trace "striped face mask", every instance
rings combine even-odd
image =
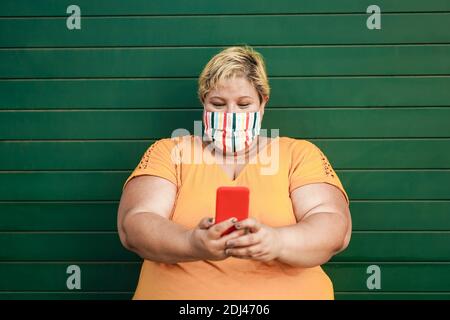
[[[255,112],[214,112],[204,111],[203,116],[204,130],[205,138],[209,141],[213,141],[216,147],[226,153],[238,152],[248,147],[252,142],[260,133],[261,119],[261,115],[259,111]]]

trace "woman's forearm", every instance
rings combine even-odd
[[[312,267],[324,264],[331,259],[332,256],[344,249],[346,236],[348,225],[344,218],[339,213],[317,213],[308,217],[296,224],[277,228],[282,245],[280,254],[277,260],[294,266],[303,267]]]
[[[128,248],[138,254],[141,258],[164,263],[174,263],[186,261],[193,261],[198,260],[194,253],[189,240],[189,235],[190,231],[182,226],[156,214],[147,212],[141,212],[128,217],[124,223],[124,227],[126,238],[126,243]]]

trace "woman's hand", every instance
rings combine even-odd
[[[226,254],[233,257],[257,260],[267,262],[277,258],[281,252],[282,246],[281,239],[276,228],[271,227],[261,223],[253,218],[248,218],[235,224],[235,226],[238,230],[247,229],[249,232],[237,238],[227,240],[226,245]]]
[[[233,218],[223,221],[214,225],[214,219],[205,217],[200,221],[196,228],[189,230],[188,236],[190,244],[193,249],[193,255],[197,257],[200,260],[222,260],[228,257],[225,253],[225,245],[228,240],[234,239],[245,234],[245,229],[236,230],[222,237],[221,234],[228,229],[233,226],[237,219]]]

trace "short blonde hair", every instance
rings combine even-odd
[[[218,82],[222,79],[232,78],[234,76],[243,76],[254,86],[259,96],[260,102],[262,102],[264,97],[269,96],[270,92],[270,88],[266,71],[265,63],[262,55],[249,46],[246,45],[242,46],[235,46],[224,49],[213,57],[206,65],[200,75],[198,81],[198,97],[203,104],[208,93],[215,88]]]

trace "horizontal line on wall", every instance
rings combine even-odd
[[[338,294],[354,294],[359,295],[357,294],[365,295],[369,294],[372,295],[380,295],[384,294],[389,295],[395,295],[399,294],[410,295],[440,295],[438,294],[446,295],[450,294],[450,292],[444,291],[433,292],[429,291],[389,291],[373,290],[370,290],[366,291],[336,291],[333,293]]]
[[[0,139],[0,142],[7,143],[32,143],[34,142],[39,143],[46,142],[51,143],[56,142],[60,143],[73,142],[152,142],[160,138],[155,138],[153,139],[31,139],[16,139],[14,140]],[[424,137],[422,138],[308,138],[308,140],[315,141],[359,141],[363,142],[370,141],[435,141],[450,140],[450,138],[443,137],[435,138],[430,138]]]
[[[0,174],[30,173],[80,173],[98,173],[111,173],[115,172],[124,173],[130,173],[134,170],[136,166],[126,169],[110,169],[106,170],[98,169],[53,169],[31,170],[0,170]],[[385,168],[366,168],[344,169],[333,165],[333,169],[338,172],[394,172],[415,172],[444,171],[450,171],[450,168]]]
[[[155,50],[171,49],[175,50],[192,49],[204,49],[223,48],[227,48],[227,45],[182,45],[140,46],[130,46],[122,45],[120,46],[87,46],[73,47],[75,46],[67,47],[1,47],[0,51],[14,51],[18,50],[25,51],[66,51],[64,50],[72,51],[81,50],[79,51],[102,50],[131,50],[135,49],[146,50],[150,49]],[[295,48],[334,48],[341,47],[345,48],[350,47],[409,47],[440,46],[448,46],[450,43],[445,42],[443,43],[435,43],[432,42],[428,43],[388,43],[384,44],[372,43],[350,44],[296,44],[274,45],[275,44],[267,45],[252,45],[253,49],[263,48],[267,49],[272,48],[284,48],[288,49]]]
[[[350,197],[350,201],[353,202],[409,202],[407,203],[416,202],[449,202],[450,200],[450,199],[351,199]]]
[[[101,48],[105,49],[116,48],[171,48],[175,49],[178,48],[202,48],[206,47],[211,48],[219,48],[237,45],[238,46],[244,44],[231,42],[227,44],[213,45],[204,46],[206,45],[169,45],[137,46],[125,46],[125,45],[118,47],[117,45],[105,46],[90,46],[86,45],[70,46],[61,46],[55,47],[43,46],[21,47],[2,47],[2,50],[11,50],[24,49],[28,50],[41,49],[84,49]],[[424,42],[386,43],[371,43],[367,44],[361,43],[329,43],[325,44],[305,43],[293,43],[279,44],[275,46],[273,45],[262,44],[246,42],[246,44],[255,48],[258,47],[262,48],[265,47],[305,47],[338,46],[390,46],[405,45],[403,46],[412,45],[420,46],[433,45],[448,45],[450,42]]]
[[[0,77],[0,82],[32,82],[55,81],[106,81],[127,80],[131,80],[135,81],[138,80],[142,81],[149,80],[197,80],[198,76],[186,76],[184,77],[179,76],[175,77],[71,77],[57,78],[53,77],[45,78],[24,78],[4,77]],[[383,78],[446,78],[450,77],[450,74],[404,74],[384,74],[382,75],[325,75],[319,76],[315,75],[295,76],[275,76],[269,77],[269,80],[286,79],[296,80],[297,79],[340,79]]]
[[[133,170],[131,167],[130,169],[124,170],[88,170],[84,169],[80,170],[58,170],[60,169],[52,170],[4,170],[0,170],[0,174],[6,174],[27,173],[97,173],[127,173]]]
[[[60,230],[47,230],[31,231],[11,230],[4,229],[0,229],[0,234],[4,233],[5,234],[12,234],[21,233],[25,234],[32,233],[42,234],[63,233],[69,233],[80,234],[87,233],[86,231],[82,230],[72,230],[68,231]],[[106,234],[113,233],[117,233],[117,229],[113,229],[109,230],[104,230],[94,231],[90,230],[87,232],[96,234],[99,233],[108,233]]]
[[[340,169],[337,167],[334,169],[340,172],[417,172],[428,171],[426,172],[433,171],[450,171],[450,168],[422,168],[418,169],[400,168],[383,168],[379,169],[375,168],[365,169]]]
[[[55,261],[36,261],[28,260],[24,261],[18,260],[16,261],[0,261],[0,265],[5,264],[44,264],[52,265],[59,264],[63,265],[70,264],[77,264],[100,265],[122,264],[135,265],[139,265],[144,261],[91,261],[71,260],[63,261],[59,260]],[[343,262],[328,262],[324,265],[369,265],[373,264],[384,265],[442,265],[450,265],[450,262],[432,261],[408,261],[404,262],[394,261],[366,261],[362,262],[352,261],[347,261]]]
[[[94,76],[92,77],[83,77],[85,78],[73,77],[58,78],[48,77],[23,77],[19,78],[13,77],[0,77],[0,81],[6,82],[35,81],[33,82],[46,81],[95,81],[112,80],[110,81],[119,80],[128,80],[132,81],[139,80],[175,80],[198,79],[198,77],[124,77],[100,77]],[[435,74],[382,74],[352,75],[333,75],[333,74],[324,76],[308,75],[296,77],[296,79],[319,78],[323,79],[332,78],[387,78],[402,77],[419,78],[442,77],[449,77],[450,74],[444,73],[437,73]],[[288,79],[293,77],[291,76],[277,76],[272,78],[272,79],[276,78],[281,79],[285,78]]]
[[[116,231],[0,231],[0,234],[116,234],[118,233],[117,229]]]
[[[422,234],[420,233],[429,234],[434,234],[439,233],[446,234],[450,234],[450,230],[436,230],[438,231],[430,230],[417,230],[413,231],[399,230],[390,230],[376,231],[370,230],[372,231],[352,231],[353,234],[403,234]]]
[[[0,294],[18,294],[22,293],[29,294],[69,294],[106,294],[134,294],[134,291],[86,291],[74,290],[72,291],[0,291]],[[450,292],[442,291],[435,292],[427,291],[413,291],[415,292],[407,291],[371,291],[334,291],[334,294],[355,294],[368,295],[366,294],[375,295],[379,295],[383,294],[392,295],[402,294],[409,295],[440,295],[438,294],[446,295],[450,294]]]
[[[353,202],[363,203],[368,202],[385,203],[389,203],[393,202],[398,203],[426,203],[450,203],[450,200],[446,200],[444,199],[440,200],[432,199],[426,200],[428,199],[407,199],[409,200],[401,199],[375,199],[371,200],[367,199],[349,199]]]
[[[103,77],[94,76],[90,77],[66,77],[62,78],[46,77],[23,77],[19,78],[13,77],[0,77],[0,81],[9,81],[13,82],[24,81],[80,81],[123,80],[174,80],[184,80],[188,79],[197,80],[199,77],[192,76],[180,77],[182,76],[172,77]],[[340,78],[413,78],[447,77],[450,76],[448,73],[436,73],[432,74],[420,73],[404,73],[400,74],[367,74],[359,75],[355,74],[341,75],[336,74],[320,75],[284,76],[268,76],[272,79],[289,79],[293,78],[298,79],[304,79],[313,78],[315,79]]]
[[[128,173],[135,169],[133,168],[126,169],[112,169],[104,170],[94,169],[90,170],[84,169],[75,170],[77,169],[63,170],[59,169],[51,170],[47,169],[43,170],[0,170],[0,174],[5,174],[28,173]],[[397,169],[399,168],[391,169],[340,169],[337,167],[333,168],[339,172],[444,172],[450,172],[450,168],[436,169],[438,168],[426,169]]]
[[[415,141],[413,140],[422,141],[433,141],[450,140],[450,138],[430,138],[424,137],[422,138],[312,138],[309,140],[319,141],[323,141],[327,140],[334,141],[406,141],[404,140],[411,141]]]
[[[13,200],[0,200],[0,204],[4,203],[9,204],[27,204],[34,203],[38,204],[47,203],[55,204],[59,203],[64,204],[104,204],[102,203],[109,204],[109,203],[118,204],[120,200],[66,200],[19,200],[21,201]]]
[[[72,230],[68,231],[62,230],[43,230],[35,231],[37,230],[32,231],[14,230],[2,230],[0,227],[0,234],[115,234],[118,232],[117,229],[105,230],[88,230],[90,231],[82,230]],[[386,233],[405,233],[409,234],[426,233],[434,234],[435,233],[444,233],[442,234],[450,233],[450,229],[448,230],[384,230],[380,231],[372,230],[352,230],[352,233],[355,234]]]
[[[5,264],[48,264],[52,265],[57,264],[64,264],[62,265],[69,264],[103,264],[107,265],[116,264],[129,264],[131,265],[136,264],[140,264],[144,261],[83,261],[77,260],[69,261],[71,260],[63,261],[34,261],[29,260],[25,261],[0,261],[0,265]]]
[[[361,262],[353,261],[337,262],[331,261],[333,262],[327,262],[326,265],[358,265],[362,264],[363,265],[367,264],[394,265],[428,265],[432,264],[443,265],[450,265],[450,262],[434,261],[407,261],[403,262],[393,261],[367,261]],[[135,262],[138,263],[142,263],[140,262]]]
[[[135,18],[183,18],[202,17],[200,18],[209,17],[266,17],[303,16],[370,16],[370,14],[363,11],[354,11],[352,12],[311,12],[305,13],[299,12],[295,13],[287,12],[265,13],[226,13],[228,14],[220,13],[190,13],[168,14],[146,14],[102,15],[81,14],[81,18],[92,19],[101,18],[99,19]],[[37,19],[67,19],[69,14],[61,15],[50,15],[46,16],[42,15],[36,16],[37,15],[17,16],[0,16],[0,20],[14,20],[18,19],[22,20]],[[435,14],[448,14],[450,11],[382,11],[382,15],[412,15]]]
[[[61,294],[134,294],[134,292],[124,291],[82,291],[78,290],[68,291],[4,291],[0,290],[0,294],[9,294],[26,293],[28,294],[33,293],[40,294],[38,293],[46,294],[50,294],[54,293]]]
[[[0,231],[0,234],[49,234],[47,235],[56,234],[118,234],[118,230],[114,231]],[[395,230],[387,231],[386,229],[382,231],[352,231],[352,234],[450,234],[450,230],[429,231],[429,230],[412,231],[408,231],[400,230],[402,231]]]
[[[0,204],[5,203],[10,203],[14,204],[21,203],[34,203],[38,204],[47,203],[64,203],[80,204],[84,204],[93,203],[91,204],[99,203],[97,204],[104,203],[119,203],[119,200],[0,200]],[[409,203],[414,202],[422,203],[427,202],[437,203],[444,202],[450,202],[450,199],[354,199],[350,198],[350,202],[382,202],[389,203],[393,202],[397,203],[401,202],[405,202]]]
[[[36,264],[43,265],[68,265],[72,264],[89,265],[139,265],[143,263],[143,260],[139,261],[82,261],[78,260],[56,261],[34,261],[29,260],[25,261],[0,261],[0,265],[28,265],[32,265]],[[421,261],[415,262],[411,261],[405,262],[395,262],[373,261],[368,261],[358,262],[328,262],[323,265],[360,265],[364,266],[369,265],[410,265],[449,265],[450,262],[428,261],[427,262]]]
[[[136,168],[134,167],[126,169],[110,169],[106,170],[98,169],[49,169],[35,170],[37,169],[29,170],[0,170],[0,174],[33,173],[80,173],[78,172],[85,173],[87,172],[92,173],[110,173],[114,172],[125,173],[130,173]],[[338,172],[427,172],[434,171],[443,172],[450,171],[450,167],[442,168],[350,168],[341,168],[338,166],[333,166],[333,169]]]
[[[93,169],[90,170],[86,169],[56,169],[52,170],[48,169],[38,170],[0,170],[0,174],[22,174],[45,173],[131,173],[135,168],[135,167],[127,169],[117,169],[115,170],[111,169],[107,170]],[[433,169],[425,168],[412,168],[414,169],[406,168],[384,169],[384,168],[344,169],[342,169],[335,165],[334,169],[337,173],[354,172],[362,172],[366,173],[375,172],[446,172],[450,171],[450,168],[431,168]]]
[[[101,295],[106,294],[127,294],[132,295],[136,292],[132,291],[129,292],[125,291],[83,291],[75,290],[73,291],[0,291],[0,294],[60,294],[64,294],[71,295],[75,294],[80,295],[87,294],[97,294]],[[419,295],[446,295],[450,294],[450,292],[429,292],[419,291],[415,292],[395,291],[371,291],[334,291],[335,295],[345,294],[366,295],[399,295],[397,294],[406,295],[412,295],[410,296]]]
[[[21,109],[0,109],[0,113],[15,112],[15,113],[26,112],[81,112],[95,112],[99,111],[106,112],[179,112],[193,111],[200,112],[204,109],[200,107],[190,108],[125,108],[104,108],[101,107],[97,108],[43,108]],[[449,109],[450,106],[446,105],[439,106],[377,106],[375,107],[371,106],[359,107],[361,106],[353,107],[306,107],[301,106],[283,107],[268,107],[264,110],[279,112],[277,111],[293,111],[291,110],[303,111],[307,110],[310,111],[323,110],[327,111],[334,110],[378,110],[406,110],[410,109],[413,110],[436,110]],[[195,121],[201,121],[200,117],[199,119]],[[263,127],[262,129],[267,129]]]
[[[59,203],[64,204],[99,204],[103,203],[108,204],[108,203],[113,204],[119,203],[119,200],[110,199],[106,200],[91,199],[91,200],[34,200],[0,200],[0,204],[41,204],[46,203],[51,204],[55,204]],[[395,199],[354,199],[350,198],[350,202],[366,203],[364,202],[373,203],[389,203],[393,202],[398,203],[446,203],[450,202],[450,199]]]
[[[0,204],[40,204],[44,203],[55,204],[61,203],[62,204],[103,204],[101,203],[110,204],[118,204],[120,200],[0,200]],[[396,203],[442,203],[449,203],[450,199],[350,199],[351,202],[357,202],[362,203],[367,202],[371,203],[373,202],[378,203],[382,202],[387,203],[395,202]]]
[[[195,80],[199,78],[195,76],[176,76],[172,77],[66,77],[62,78],[48,77],[41,77],[37,78],[31,77],[23,77],[19,78],[13,77],[0,77],[0,81],[6,82],[9,81],[35,81],[33,82],[42,81],[80,81],[117,80],[184,80],[188,79]],[[289,76],[269,76],[269,80],[280,79],[306,79],[310,78],[317,79],[340,78],[344,79],[347,78],[424,78],[449,77],[450,74],[446,73],[428,74],[421,73],[423,74],[374,74],[354,75],[350,74],[346,75],[335,75],[331,74],[327,75],[319,75],[321,76],[313,75]]]

